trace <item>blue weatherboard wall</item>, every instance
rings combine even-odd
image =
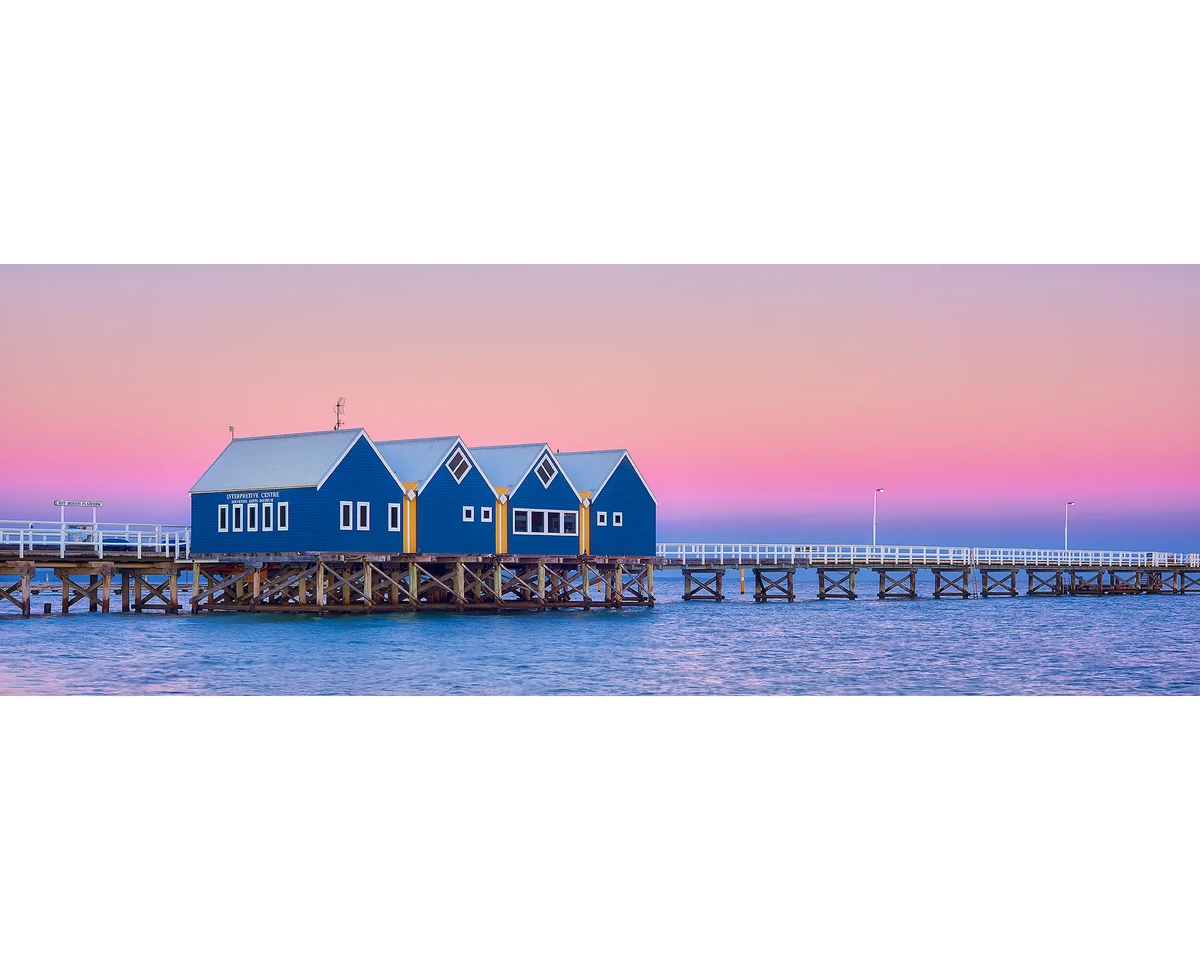
[[[580,502],[561,470],[547,488],[543,487],[535,472],[531,470],[516,491],[511,492],[508,507],[508,550],[510,554],[538,554],[579,555],[579,534],[569,535],[523,534],[513,531],[515,509],[530,508],[580,511]]]
[[[625,456],[590,507],[590,553],[596,556],[653,556],[656,548],[656,504],[627,457]],[[623,514],[623,526],[615,527],[611,524],[614,510]],[[607,513],[608,526],[597,526],[597,514],[600,510]]]
[[[375,552],[400,553],[403,548],[402,531],[388,532],[388,503],[402,503],[403,492],[364,436],[358,440],[321,488],[249,488],[238,493],[279,493],[278,497],[259,497],[260,501],[289,503],[289,530],[232,533],[232,500],[227,492],[192,494],[192,550],[193,554],[343,552],[352,553]],[[357,521],[357,502],[364,501],[371,503],[370,531],[340,530],[340,503],[343,499],[353,501]],[[217,529],[217,506],[221,503],[230,504],[230,532],[220,534]]]
[[[481,508],[495,508],[495,494],[474,464],[461,483],[457,482],[444,463],[460,448],[456,445],[417,497],[417,549],[423,553],[480,553],[493,554],[495,550],[495,521],[481,522]],[[475,522],[463,522],[462,506],[474,506]]]

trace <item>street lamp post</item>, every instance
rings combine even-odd
[[[1064,551],[1068,551],[1069,507],[1075,503],[1073,500],[1066,503],[1064,522]]]
[[[876,531],[877,529],[877,509],[878,493],[883,492],[884,488],[876,488],[874,493],[873,502],[872,536],[872,546],[876,545],[877,541]]]

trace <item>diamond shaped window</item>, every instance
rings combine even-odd
[[[467,475],[471,468],[470,462],[461,450],[456,450],[454,454],[446,464],[447,468],[455,478],[457,482],[461,483],[462,479]]]

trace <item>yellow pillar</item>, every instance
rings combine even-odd
[[[417,483],[405,482],[401,484],[405,492],[403,508],[403,533],[402,537],[403,553],[417,553],[417,520],[416,497]]]
[[[580,495],[581,500],[579,522],[580,556],[590,555],[590,492],[581,490]]]
[[[494,510],[495,532],[495,549],[497,554],[508,554],[507,495],[509,486],[498,486],[494,488],[497,497]]]

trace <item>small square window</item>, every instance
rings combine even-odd
[[[236,502],[233,506],[233,532],[242,532],[243,524],[243,504]]]
[[[474,506],[463,506],[462,511],[462,518],[464,522],[474,522]]]
[[[563,518],[563,530],[564,534],[573,535],[577,534],[577,512],[572,511],[564,513]]]
[[[514,532],[520,533],[524,533],[528,532],[528,510],[513,510],[513,526]]]
[[[264,532],[273,530],[273,504],[269,502],[262,503],[262,528]]]
[[[545,511],[537,510],[530,511],[531,529],[531,533],[545,533]]]
[[[596,522],[597,526],[607,526],[607,514],[605,511],[601,511],[596,514]]]
[[[481,507],[480,512],[480,518],[481,522],[488,523],[492,522],[493,518],[493,507]]]
[[[363,531],[369,530],[370,512],[370,506],[369,502],[358,502],[358,524],[357,529]]]
[[[257,532],[258,528],[258,504],[254,503],[247,504],[247,532]]]
[[[218,517],[217,526],[218,532],[228,532],[228,504],[218,504]]]
[[[394,503],[390,503],[388,507],[388,526],[389,532],[397,532],[401,530],[402,509],[401,504]]]
[[[612,515],[613,525],[618,527],[623,525],[623,513],[614,511]]]
[[[281,502],[276,505],[277,521],[277,531],[287,531],[289,518],[289,504],[286,502]]]
[[[558,511],[549,511],[547,514],[547,532],[551,534],[559,534],[561,531],[561,513]]]
[[[342,501],[340,504],[340,530],[351,530],[353,527],[353,502],[349,501]]]

